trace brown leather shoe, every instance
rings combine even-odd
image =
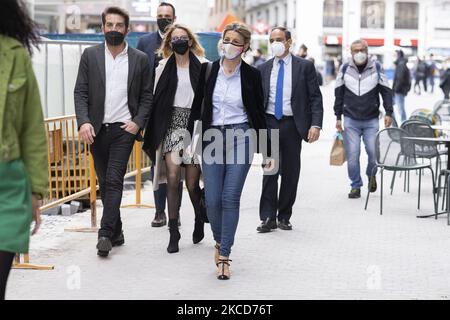
[[[166,225],[167,223],[166,215],[165,212],[158,212],[158,210],[155,214],[155,218],[154,219],[151,223],[151,226],[154,227],[162,227]]]

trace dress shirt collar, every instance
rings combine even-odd
[[[292,56],[290,52],[287,56],[282,59],[283,60],[285,65],[289,65],[292,60]],[[280,60],[280,58],[276,57],[275,57],[274,61],[274,65],[278,65],[278,64]]]
[[[125,46],[124,50],[117,55],[116,58],[122,56],[126,56],[128,53],[128,44],[126,40],[125,42]],[[112,56],[112,55],[108,47],[106,41],[105,44],[105,53],[107,53]]]
[[[224,75],[228,78],[234,77],[235,76],[239,76],[240,74],[241,64],[242,66],[242,59],[234,71],[231,75],[226,75],[224,70],[223,63],[223,59],[224,59],[223,57],[220,61],[220,68],[219,73],[220,73]]]

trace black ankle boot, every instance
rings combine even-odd
[[[195,221],[195,225],[193,235],[193,243],[196,244],[202,241],[204,237],[204,223],[202,219],[198,218],[196,218]]]
[[[170,253],[175,253],[179,251],[179,248],[178,243],[181,237],[181,236],[178,229],[178,219],[170,219],[169,221],[169,225],[170,239],[168,247],[167,246],[167,251]]]

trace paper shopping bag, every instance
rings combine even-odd
[[[341,133],[337,133],[333,144],[330,156],[330,165],[333,166],[342,166],[345,162],[346,161],[344,144],[343,137]]]

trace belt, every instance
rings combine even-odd
[[[115,123],[104,123],[103,122],[102,127],[106,127],[107,128],[111,126],[121,126],[125,124],[121,122],[117,122]]]
[[[245,123],[233,124],[223,125],[215,126],[211,126],[211,128],[214,128],[222,130],[227,129],[233,129],[237,127],[241,127],[243,125],[247,125],[250,123],[246,122]]]
[[[267,113],[265,114],[268,116],[270,116],[274,118],[279,121],[281,120],[293,119],[295,117],[293,116],[281,116],[283,117],[279,120],[275,117],[275,115]]]

